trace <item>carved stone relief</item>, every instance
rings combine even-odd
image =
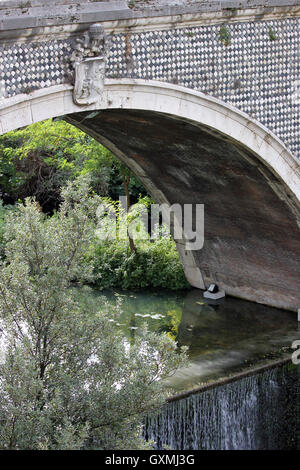
[[[104,86],[106,60],[108,49],[108,42],[107,37],[101,24],[93,24],[86,33],[84,33],[83,38],[77,39],[77,44],[72,54],[71,58],[75,71],[75,82],[73,96],[74,102],[79,105],[88,105],[97,102],[101,97]]]

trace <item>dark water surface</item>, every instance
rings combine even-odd
[[[146,321],[149,325],[151,330],[156,331],[166,332],[181,345],[185,345],[189,347],[190,364],[168,380],[168,384],[176,391],[188,390],[200,384],[226,376],[273,353],[277,353],[280,349],[291,346],[293,340],[300,338],[296,313],[268,307],[258,304],[234,298],[228,297],[219,301],[208,301],[204,299],[201,291],[195,289],[187,292],[178,293],[159,291],[154,292],[148,291],[127,293],[115,291],[93,291],[86,295],[93,297],[93,301],[100,304],[103,296],[113,308],[117,299],[121,299],[123,312],[120,319],[120,326],[129,335],[133,336],[136,329]]]

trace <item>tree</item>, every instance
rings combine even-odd
[[[123,184],[125,192],[126,198],[127,207],[126,208],[129,213],[129,211],[131,206],[130,197],[129,186],[131,178],[131,171],[128,169],[123,165],[120,167],[120,171],[122,178]],[[129,243],[131,253],[137,252],[136,251],[136,249],[133,238],[131,236],[128,230],[127,231],[127,232]]]
[[[92,187],[97,194],[108,195],[117,200],[124,189],[122,178],[123,172],[128,172],[125,166],[115,158],[111,152],[85,133],[63,120],[55,121],[49,119],[0,136],[0,195],[6,204],[11,204],[19,199],[23,200],[29,196],[35,196],[44,211],[49,213],[58,208],[60,201],[60,190],[67,180],[72,179],[84,174],[90,174]],[[143,187],[131,173],[128,187],[133,199],[137,200],[139,193],[146,193]]]
[[[120,310],[109,312],[104,300],[98,311],[92,311],[77,301],[72,288],[75,279],[78,283],[92,279],[92,268],[85,260],[85,253],[94,235],[94,219],[99,197],[92,194],[86,177],[81,177],[62,191],[62,203],[58,212],[52,217],[45,216],[34,199],[27,199],[24,205],[20,204],[18,210],[8,215],[6,223],[6,257],[0,269],[0,329],[1,337],[0,390],[0,449],[126,449],[149,448],[150,444],[145,443],[140,435],[144,415],[158,408],[164,403],[167,393],[161,380],[186,361],[185,351],[176,352],[176,344],[168,336],[151,333],[145,327],[138,330],[133,343],[128,342],[117,326]]]
[[[5,203],[13,203],[19,199],[23,200],[29,196],[35,196],[45,212],[51,212],[59,206],[60,200],[60,191],[66,180],[73,179],[82,174],[90,173],[93,189],[100,194],[106,194],[108,190],[108,182],[110,175],[109,169],[113,158],[112,154],[100,144],[86,134],[75,127],[63,121],[57,121],[47,120],[7,133],[0,137],[0,192]]]
[[[4,206],[0,198],[0,261],[5,255],[5,240],[6,222],[5,222],[7,214],[11,211],[15,211],[15,207],[13,206],[8,205]]]

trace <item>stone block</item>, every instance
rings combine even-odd
[[[203,297],[208,299],[217,300],[222,298],[225,297],[225,292],[223,290],[219,290],[217,293],[213,293],[208,291],[206,291],[203,293]]]

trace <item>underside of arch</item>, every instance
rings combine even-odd
[[[182,243],[177,244],[187,277],[192,285],[203,288],[213,282],[224,288],[228,294],[279,307],[295,309],[300,305],[299,288],[300,259],[299,220],[299,209],[291,203],[292,197],[283,183],[249,151],[209,128],[168,115],[150,111],[114,109],[102,111],[92,118],[86,119],[86,113],[77,113],[69,116],[68,120],[97,139],[109,148],[133,170],[159,203],[205,204],[205,239],[203,249],[191,252],[185,251]]]
[[[203,249],[196,251],[185,251],[183,242],[177,245],[188,280],[193,286],[204,288],[211,282],[215,282],[229,294],[250,300],[296,311],[300,306],[299,280],[300,276],[300,164],[276,137],[261,125],[229,105],[206,95],[174,85],[140,80],[107,80],[101,101],[85,107],[76,106],[72,99],[72,85],[59,86],[4,100],[0,105],[0,133],[51,117],[64,115],[67,120],[92,136],[105,145],[129,167],[143,183],[158,203],[205,204],[205,239]]]

